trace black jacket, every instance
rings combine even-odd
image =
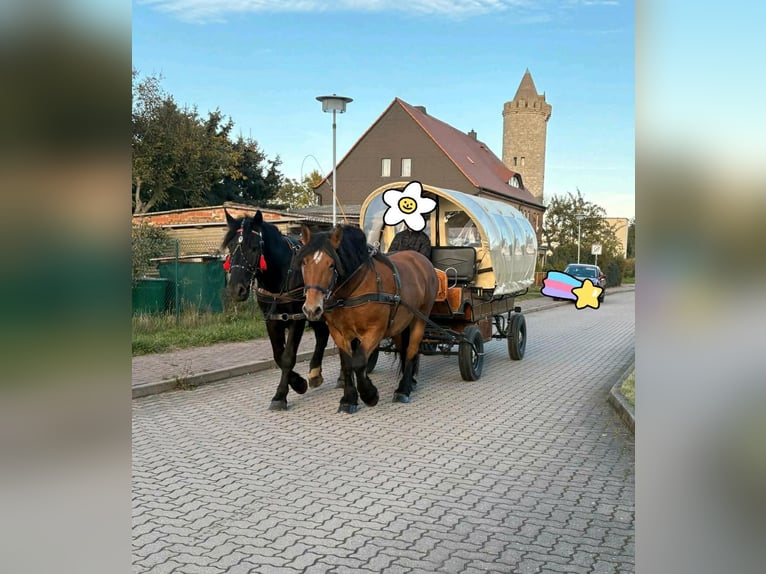
[[[430,259],[431,251],[430,239],[427,234],[422,231],[415,231],[407,229],[396,234],[389,248],[389,252],[407,250],[413,250],[419,252]]]

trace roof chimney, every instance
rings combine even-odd
[[[477,140],[477,133],[472,129],[473,130],[469,131],[467,135],[472,138],[472,139]]]
[[[414,108],[425,114],[427,113],[426,111],[426,107],[424,106],[414,106]]]

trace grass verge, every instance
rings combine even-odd
[[[260,310],[256,308],[244,310],[234,308],[223,313],[204,312],[193,310],[185,311],[180,317],[177,324],[175,314],[155,315],[135,315],[132,319],[132,356],[172,351],[178,349],[210,345],[215,343],[244,341],[266,337],[266,329]]]
[[[267,337],[265,325],[259,309],[250,302],[231,305],[222,313],[204,312],[190,309],[183,312],[176,323],[175,314],[151,315],[138,314],[132,317],[132,356],[164,352],[225,342],[235,342]],[[525,295],[516,297],[517,301],[539,298],[541,286],[532,286]]]
[[[621,392],[632,406],[635,406],[635,370],[626,378],[621,387]]]

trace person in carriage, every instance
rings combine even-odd
[[[389,253],[397,251],[411,250],[419,252],[430,260],[432,250],[430,238],[424,231],[416,231],[407,227],[395,235],[389,247]]]

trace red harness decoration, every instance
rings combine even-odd
[[[227,256],[223,264],[223,268],[226,273],[230,272],[231,265],[230,260],[230,255]],[[263,271],[267,270],[267,264],[263,255],[261,255],[259,262],[259,269]]]

